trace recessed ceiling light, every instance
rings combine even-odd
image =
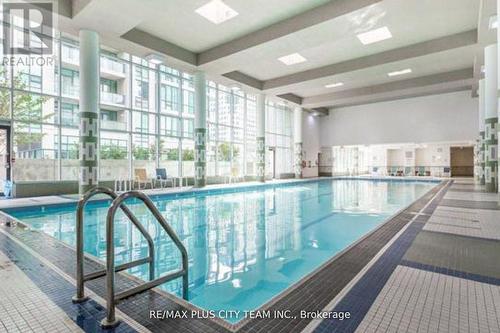
[[[494,15],[490,17],[489,22],[489,29],[492,30],[493,30],[498,28],[498,20],[497,15]]]
[[[396,71],[388,73],[388,76],[393,77],[391,76],[396,76],[412,73],[412,71],[409,67],[408,69],[404,69],[399,71]]]
[[[195,12],[215,24],[219,24],[231,19],[238,15],[238,13],[227,5],[221,0],[213,0],[208,3],[197,9]]]
[[[365,32],[357,35],[357,37],[361,42],[362,44],[366,45],[392,38],[392,34],[391,33],[387,27],[384,27],[380,28]]]
[[[165,61],[165,57],[162,55],[154,53],[150,53],[152,54],[149,54],[144,58],[148,61],[156,65],[163,63]]]
[[[339,87],[344,85],[344,83],[340,82],[335,83],[326,85],[325,84],[325,88],[332,88]]]
[[[287,55],[279,58],[277,59],[286,65],[292,65],[304,62],[307,60],[303,56],[298,53],[294,53],[289,55]]]

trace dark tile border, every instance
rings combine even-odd
[[[446,275],[474,281],[478,282],[491,284],[495,285],[500,286],[500,279],[498,278],[490,277],[478,274],[470,273],[457,270],[430,265],[408,260],[401,260],[400,265],[418,269]]]
[[[480,193],[489,193],[486,190],[478,189],[469,188],[471,189],[465,189],[457,188],[452,186],[448,191],[451,192],[463,192]]]
[[[479,201],[463,200],[447,199],[443,199],[441,203],[441,206],[453,207],[458,208],[476,209],[495,210],[500,210],[500,206],[498,202],[496,201]]]
[[[344,288],[378,253],[393,237],[415,217],[415,213],[422,209],[446,183],[442,182],[413,203],[359,241],[336,256],[314,272],[288,289],[259,310],[280,311],[288,311],[298,318],[278,319],[280,318],[243,320],[235,326],[229,324],[221,320],[193,319],[158,320],[149,318],[149,310],[193,310],[194,306],[158,290],[152,290],[132,297],[119,304],[118,308],[138,323],[150,330],[156,332],[257,332],[300,332],[310,323],[311,319],[300,319],[300,310],[322,311]],[[48,260],[68,275],[75,277],[75,253],[72,248],[45,234],[19,227],[2,228]],[[122,273],[116,275],[116,287],[117,291],[137,285],[138,281],[130,276]],[[88,287],[102,298],[105,294],[104,278],[86,283]],[[85,270],[90,272],[104,267],[98,262],[86,257],[85,262]],[[424,218],[418,214],[417,220]]]

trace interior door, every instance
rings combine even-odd
[[[10,127],[6,126],[0,126],[0,195],[3,195],[5,181],[9,180],[11,179],[10,156]]]

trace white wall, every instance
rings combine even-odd
[[[305,157],[303,158],[307,161],[312,161],[311,168],[307,168],[303,169],[303,177],[318,177],[318,167],[315,163],[318,155],[321,151],[319,132],[320,121],[326,117],[315,117],[310,114],[306,112],[302,112],[302,121],[303,149]]]
[[[370,104],[334,109],[330,110],[330,116],[321,118],[320,127],[320,140],[321,146],[368,144],[403,143],[441,142],[446,141],[472,141],[476,139],[478,128],[478,98],[472,99],[470,91],[452,93]],[[304,137],[308,136],[310,132],[304,130]]]

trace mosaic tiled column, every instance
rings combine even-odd
[[[497,151],[498,149],[498,100],[497,93],[498,89],[497,54],[497,44],[493,44],[485,47],[485,127],[484,125],[485,137],[484,141],[485,147],[485,183],[486,191],[491,192],[497,192],[498,175],[497,173],[498,159]]]
[[[257,181],[265,182],[265,168],[266,160],[265,153],[266,149],[265,140],[265,95],[260,93],[257,97],[257,125],[256,148],[256,160]]]
[[[81,195],[98,185],[98,162],[97,153],[99,129],[99,80],[100,76],[99,67],[99,37],[96,32],[85,30],[81,30],[79,34],[80,44],[80,74],[79,81],[80,85],[79,102],[79,115],[80,123],[79,134],[80,138],[79,143],[79,164],[80,168],[79,173],[79,194]]]
[[[485,180],[486,190],[489,192],[497,192],[498,180],[498,156],[498,118],[498,117],[485,119],[485,137],[484,141],[485,151]]]
[[[302,172],[303,150],[303,144],[302,121],[302,108],[296,107],[294,110],[294,168],[295,178],[302,178]]]
[[[194,132],[195,138],[195,160],[194,165],[195,169],[194,184],[195,187],[204,187],[206,184],[206,143],[207,139],[206,118],[207,111],[206,106],[206,83],[205,74],[201,71],[195,73],[194,77],[195,95],[195,127]]]
[[[479,82],[479,129],[478,150],[479,148],[478,155],[478,164],[479,168],[478,172],[479,184],[481,185],[485,185],[485,144],[484,146],[485,140],[485,124],[484,120],[485,114],[485,83],[483,78]]]

